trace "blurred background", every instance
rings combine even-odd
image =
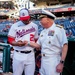
[[[29,9],[29,12],[31,16],[31,21],[32,21],[38,25],[39,31],[38,31],[40,35],[40,32],[44,29],[41,25],[39,19],[40,14],[41,16],[41,10],[44,9],[49,11],[50,12],[51,12],[56,15],[57,18],[54,20],[56,24],[58,24],[64,27],[68,41],[69,42],[68,45],[69,45],[67,57],[65,63],[64,70],[62,74],[63,75],[75,75],[75,48],[74,50],[75,42],[75,0],[0,0],[0,73],[2,73],[11,72],[12,74],[12,64],[13,50],[12,46],[9,46],[7,42],[7,37],[9,30],[12,25],[13,24],[18,21],[19,21],[19,10],[23,8],[25,8]],[[37,75],[39,70],[39,66],[37,66],[38,65],[40,65],[41,60],[40,62],[41,57],[40,56],[40,52],[36,52],[36,51],[35,49],[36,61],[37,63],[36,67],[36,71],[35,75]],[[8,62],[9,60],[9,63],[6,62]],[[8,58],[8,61],[7,60]]]

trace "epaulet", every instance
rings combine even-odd
[[[63,28],[63,26],[57,24],[56,27]]]

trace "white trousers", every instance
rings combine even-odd
[[[34,75],[35,69],[35,61],[34,52],[33,52],[26,54],[22,53],[14,52],[13,63],[13,75],[22,75],[22,74],[24,70],[25,75]]]
[[[60,75],[60,73],[56,72],[56,67],[57,65],[60,61],[60,56],[58,55],[50,55],[48,56],[42,56],[41,65],[40,71],[40,75]]]

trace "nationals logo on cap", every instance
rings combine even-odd
[[[20,17],[20,20],[24,21],[22,20],[26,20],[30,19],[30,17],[28,9],[24,8],[22,9],[21,9],[19,13]]]

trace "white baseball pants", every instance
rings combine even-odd
[[[35,61],[34,52],[33,52],[26,54],[22,53],[14,52],[13,63],[13,75],[22,75],[22,74],[24,70],[25,75],[34,75],[35,67]]]

